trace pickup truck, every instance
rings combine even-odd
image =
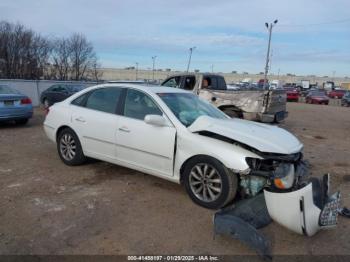
[[[252,90],[236,90],[228,89],[224,77],[216,74],[188,74],[183,74],[173,75],[164,80],[161,85],[169,87],[178,88],[189,90],[213,104],[228,115],[232,117],[237,117],[256,121],[272,123],[273,122],[279,122],[286,118],[288,114],[286,110],[286,93],[284,89],[266,90],[256,88]]]

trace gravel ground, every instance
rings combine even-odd
[[[58,157],[55,145],[46,138],[42,128],[43,114],[41,110],[37,109],[34,117],[27,126],[22,127],[9,124],[1,124],[0,130],[0,254],[152,254],[255,254],[252,250],[241,243],[228,237],[217,236],[214,241],[213,236],[212,216],[214,212],[200,207],[192,203],[182,187],[167,181],[125,168],[98,161],[91,161],[83,166],[75,167],[65,166]],[[304,144],[305,158],[311,162],[313,175],[318,176],[328,172],[332,174],[333,189],[341,189],[344,205],[350,206],[350,108],[289,103],[288,108],[290,115],[282,126],[297,135]],[[273,223],[261,231],[272,240],[274,254],[350,254],[350,220],[340,218],[337,228],[320,232],[312,238],[297,235]]]

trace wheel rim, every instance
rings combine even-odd
[[[201,163],[194,166],[191,170],[189,177],[189,183],[191,190],[196,197],[200,200],[206,202],[212,202],[219,198],[222,192],[222,181],[221,177],[216,169],[212,166],[205,163]]]
[[[47,108],[49,107],[49,103],[47,99],[45,99],[44,102],[44,107]]]
[[[76,153],[76,146],[74,138],[69,134],[65,134],[61,137],[60,142],[60,151],[62,156],[65,160],[70,161],[75,157]]]

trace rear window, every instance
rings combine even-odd
[[[14,89],[9,87],[9,86],[4,85],[0,85],[0,94],[20,94],[20,92]]]

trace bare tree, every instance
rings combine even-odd
[[[93,66],[94,63],[97,59],[91,43],[87,41],[86,37],[81,34],[74,34],[69,38],[70,54],[70,59],[72,67],[71,69],[72,75],[72,79],[77,80],[87,79],[88,72]]]
[[[89,75],[91,79],[92,80],[93,80],[97,82],[100,81],[103,75],[103,72],[100,70],[101,66],[98,62],[96,58],[92,63],[92,69],[91,67]]]
[[[43,77],[48,78],[53,78],[61,80],[67,80],[72,79],[76,80],[91,79],[97,80],[102,76],[98,68],[100,67],[92,45],[83,34],[74,34],[68,38],[56,39],[52,41],[19,24],[15,24],[2,21],[0,24],[0,76],[8,78],[39,79]]]
[[[55,77],[53,78],[56,78],[60,80],[68,80],[71,66],[70,62],[71,50],[69,43],[69,41],[65,38],[60,38],[62,39],[57,39],[52,42],[52,57],[53,63],[52,72]]]
[[[50,54],[50,46],[47,40],[33,31],[25,28],[22,24],[12,24],[4,21],[0,23],[0,51],[1,69],[3,77],[12,78],[34,79],[38,79],[42,76],[43,68],[47,62]]]

